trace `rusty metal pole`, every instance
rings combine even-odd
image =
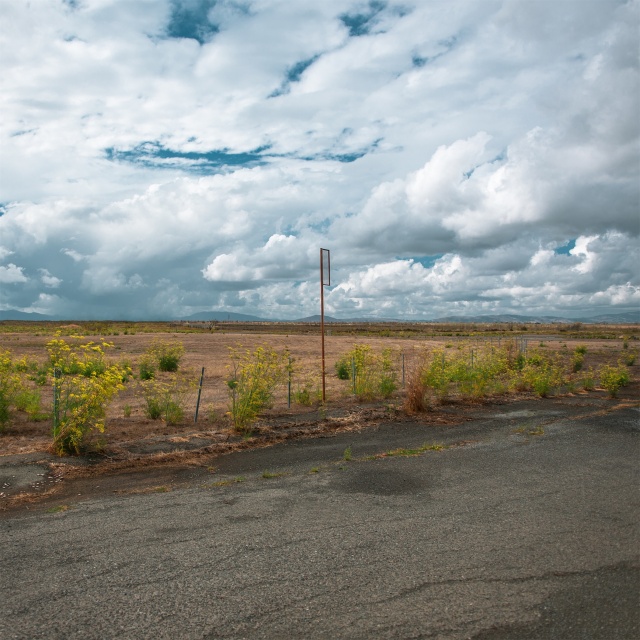
[[[324,403],[326,399],[325,368],[325,345],[324,322],[324,280],[323,257],[323,249],[320,247],[320,302],[321,312],[320,316],[321,334],[321,346],[322,368],[322,402]]]
[[[324,403],[326,399],[325,366],[325,341],[324,318],[324,286],[330,286],[330,251],[327,249],[320,248],[320,300],[321,312],[320,317],[322,360],[322,402]],[[324,265],[324,261],[325,255],[327,260],[327,269],[325,274]]]

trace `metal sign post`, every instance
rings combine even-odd
[[[322,360],[322,401],[325,402],[326,396],[325,371],[325,349],[324,310],[324,286],[330,286],[330,251],[327,249],[320,248],[320,286],[321,326],[321,338]]]

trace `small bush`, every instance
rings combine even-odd
[[[600,384],[609,394],[613,398],[617,397],[620,387],[627,385],[630,380],[629,372],[624,365],[621,364],[616,367],[609,365],[605,365],[599,370]]]
[[[228,414],[231,418],[235,429],[239,431],[244,431],[264,408],[268,408],[271,404],[276,388],[286,380],[290,370],[290,360],[288,351],[280,353],[267,346],[259,346],[252,352],[248,350],[243,351],[239,348],[230,348],[231,363],[229,367],[230,375],[227,381],[229,392],[230,402]]]
[[[30,415],[37,415],[41,413],[41,395],[39,390],[35,389],[31,389],[23,387],[16,394],[14,401],[15,408],[19,411],[23,411]]]
[[[142,358],[139,364],[139,380],[146,381],[154,379],[155,375],[156,368],[154,362],[151,357],[147,355]]]
[[[11,416],[11,408],[17,393],[20,389],[20,377],[15,373],[12,359],[12,355],[10,351],[0,349],[0,432],[4,430],[8,424]]]
[[[596,387],[596,376],[592,368],[588,368],[590,369],[584,373],[582,380],[582,386],[585,391],[593,391]]]
[[[29,378],[26,374],[37,368],[37,364],[29,362],[24,358],[14,362],[10,351],[0,349],[0,433],[4,430],[10,422],[13,410],[26,412],[31,419],[40,420],[44,414],[40,410],[41,399],[39,390],[33,388],[28,383]]]
[[[572,369],[573,373],[579,372],[582,368],[584,363],[584,359],[583,355],[576,350],[573,356],[572,361]]]
[[[312,406],[322,401],[322,391],[320,387],[311,383],[307,383],[298,387],[293,393],[293,401],[297,404],[304,406]]]
[[[165,372],[177,372],[178,370],[180,361],[184,353],[184,345],[180,342],[175,342],[155,340],[147,350],[147,354],[153,357],[157,363],[159,370]]]
[[[70,345],[58,335],[47,344],[51,365],[54,371],[60,372],[60,377],[54,377],[54,403],[53,449],[58,455],[79,454],[83,447],[87,436],[93,431],[104,432],[105,424],[106,405],[111,398],[124,388],[122,380],[128,376],[128,372],[119,364],[107,364],[104,358],[104,349],[113,346],[108,343],[97,345],[91,342],[84,344]]]
[[[164,419],[166,423],[170,425],[179,423],[184,419],[185,405],[197,386],[197,381],[193,379],[180,378],[175,375],[168,380],[161,381],[153,379],[141,382],[141,388],[140,392],[145,402],[145,415],[151,419]]]
[[[377,398],[388,398],[397,388],[397,375],[393,366],[392,353],[390,349],[384,349],[380,354],[376,354],[369,345],[355,344],[352,350],[342,357],[339,362],[344,363],[349,363],[351,369],[350,373],[356,373],[353,382],[353,388],[356,396],[363,400],[373,400]]]
[[[335,363],[335,368],[337,377],[341,380],[347,380],[351,379],[352,363],[347,357],[342,357],[339,361]]]
[[[532,390],[541,397],[547,397],[564,384],[566,378],[561,361],[557,358],[537,353],[533,353],[527,360],[527,362],[521,373],[522,378],[526,386]]]

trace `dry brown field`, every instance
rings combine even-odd
[[[83,335],[86,341],[109,341],[115,346],[108,351],[110,359],[128,363],[136,374],[142,356],[154,340],[183,343],[185,352],[180,364],[180,374],[196,383],[204,366],[204,375],[198,420],[194,422],[197,392],[193,391],[187,399],[184,420],[174,425],[147,418],[138,380],[133,379],[108,407],[106,432],[96,438],[97,449],[107,453],[127,443],[157,440],[181,442],[232,433],[228,412],[229,348],[253,349],[263,344],[280,351],[288,350],[294,362],[293,392],[306,381],[315,389],[321,389],[321,341],[318,325],[211,323],[174,324],[130,323],[0,323],[0,348],[10,350],[15,359],[24,356],[44,363],[47,357],[46,344],[58,332]],[[616,363],[623,352],[624,340],[632,351],[640,345],[638,325],[616,326],[571,325],[566,326],[434,325],[365,324],[357,325],[326,325],[325,358],[327,404],[321,408],[290,403],[286,385],[279,389],[272,407],[263,414],[262,420],[282,420],[313,421],[332,415],[344,415],[361,410],[364,406],[351,394],[351,382],[337,379],[334,363],[356,343],[370,345],[374,351],[392,349],[400,382],[403,366],[406,378],[419,361],[421,352],[438,347],[469,351],[489,344],[496,345],[515,340],[526,341],[527,347],[571,353],[577,345],[586,345],[585,367],[596,367],[606,362]],[[31,421],[19,411],[0,437],[0,455],[47,451],[51,443],[51,420]],[[401,409],[404,398],[401,385],[393,397],[381,404]],[[52,389],[47,385],[41,387],[43,406],[51,407]]]

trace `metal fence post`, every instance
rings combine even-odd
[[[196,408],[195,413],[194,419],[194,423],[197,423],[200,402],[201,398],[201,394],[205,369],[205,367],[202,367],[201,376],[200,378],[198,391]]]
[[[352,357],[352,363],[351,361],[352,367],[352,382],[353,392],[355,395],[356,391],[356,371],[355,358]]]
[[[61,377],[62,373],[59,367],[55,367],[53,371],[53,427],[54,435],[56,435],[59,427],[59,402],[60,390],[59,381]]]

